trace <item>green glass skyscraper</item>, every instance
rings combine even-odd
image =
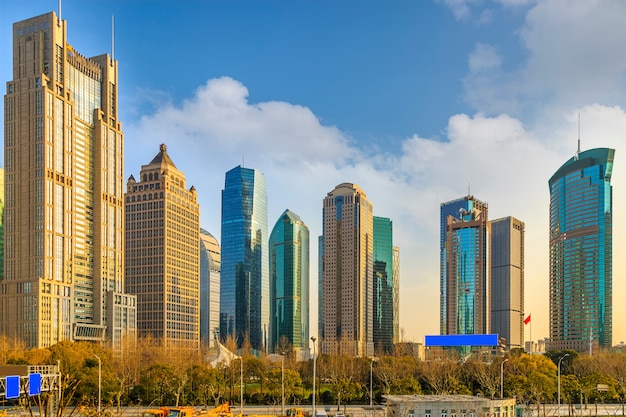
[[[271,233],[269,242],[270,260],[270,301],[271,329],[270,350],[283,351],[289,345],[295,350],[301,350],[308,347],[309,333],[309,231],[298,215],[286,209],[277,221]]]
[[[393,222],[388,218],[373,216],[374,240],[373,251],[374,255],[373,276],[373,339],[375,351],[379,353],[391,353],[394,343],[398,341],[399,325],[396,297],[399,273],[396,262],[394,269]]]
[[[549,243],[550,255],[550,349],[572,349],[581,352],[597,347],[607,348],[612,345],[612,187],[610,183],[615,150],[606,148],[597,148],[577,153],[558,169],[549,181],[550,201]]]

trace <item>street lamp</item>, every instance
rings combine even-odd
[[[240,407],[240,414],[243,416],[244,399],[243,394],[243,356],[240,356]]]
[[[98,355],[94,354],[98,361],[98,399],[97,410],[97,414],[100,415],[101,409],[101,359]]]
[[[557,393],[558,400],[557,413],[559,417],[560,415],[560,402],[561,404],[560,397],[560,391],[561,393],[560,386],[560,377],[561,375],[560,368],[562,360],[570,354],[566,353],[559,359],[557,367],[557,375],[558,395]]]
[[[310,338],[313,344],[313,374],[312,395],[312,407],[313,413],[312,417],[317,417],[316,414],[316,410],[315,395],[316,391],[315,387],[316,379],[316,338],[312,336],[311,338]]]
[[[373,357],[371,358],[370,367],[370,409],[373,416],[373,363],[379,359],[377,357]]]
[[[285,395],[284,374],[284,366],[285,352],[281,352],[282,360],[282,370],[281,374],[282,378],[281,383],[282,405],[282,416],[285,416]]]
[[[504,359],[501,363],[501,368],[500,377],[501,387],[500,394],[501,400],[503,397],[503,381],[504,383],[503,375],[503,371],[504,363],[508,361],[508,359]]]

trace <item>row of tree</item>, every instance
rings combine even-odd
[[[313,375],[313,361],[297,362],[289,351],[280,361],[243,354],[241,359],[212,366],[208,365],[212,352],[207,349],[196,351],[166,349],[153,339],[146,339],[127,345],[122,351],[114,351],[92,343],[62,342],[45,349],[25,349],[20,343],[0,337],[0,364],[60,364],[64,396],[68,404],[95,406],[99,377],[99,359],[101,363],[101,398],[104,405],[118,407],[125,405],[198,405],[211,406],[226,401],[238,404],[242,379],[245,404],[281,404],[283,389],[287,404],[310,404]],[[316,361],[317,389],[317,403],[326,404],[369,403],[370,377],[373,382],[374,402],[379,403],[385,394],[462,394],[499,397],[502,389],[505,397],[515,396],[518,402],[529,404],[556,402],[559,383],[557,365],[561,360],[560,397],[562,403],[595,402],[618,402],[623,404],[626,397],[626,353],[602,353],[580,356],[574,351],[550,352],[544,355],[528,355],[521,351],[512,351],[505,356],[483,361],[476,359],[457,359],[422,361],[410,356],[385,356],[374,359],[321,355]]]

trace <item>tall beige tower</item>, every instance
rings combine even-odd
[[[321,297],[319,304],[321,308],[320,337],[320,348],[322,354],[340,354],[360,356],[370,356],[374,354],[373,329],[373,207],[364,192],[356,184],[342,183],[326,196],[323,202],[323,234],[322,239],[320,291]]]
[[[52,12],[13,24],[13,80],[6,83],[5,108],[5,273],[0,285],[0,333],[24,340],[29,347],[45,347],[64,340],[84,340],[101,341],[114,338],[133,328],[132,299],[123,295],[124,281],[123,132],[118,116],[118,64],[108,53],[87,59],[68,43],[67,24]],[[131,315],[128,322],[109,323],[107,317],[115,316],[114,305],[106,302],[130,305]]]
[[[126,209],[126,292],[137,296],[137,328],[139,337],[151,336],[162,341],[165,346],[198,349],[200,341],[200,240],[199,207],[194,186],[187,190],[185,176],[174,164],[169,156],[165,145],[161,145],[159,152],[148,165],[142,165],[139,182],[131,175],[127,182]]]

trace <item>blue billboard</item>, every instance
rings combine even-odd
[[[458,335],[425,335],[425,347],[432,347],[436,346],[441,347],[476,346],[498,346],[498,334],[462,334]]]

